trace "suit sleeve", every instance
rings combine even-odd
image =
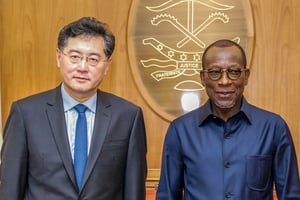
[[[131,132],[128,150],[125,177],[125,185],[124,196],[125,196],[124,200],[141,200],[145,199],[146,192],[145,191],[145,182],[147,173],[146,150],[147,152],[146,135],[144,121],[142,110],[139,108],[136,113]]]
[[[165,139],[164,143],[162,159],[162,163],[160,179],[157,193],[156,198],[158,200],[182,200],[183,178],[183,163],[181,153],[180,141],[178,137],[175,125],[171,123],[170,127],[168,129]]]
[[[1,199],[17,200],[24,199],[24,193],[26,185],[27,175],[27,161],[28,154],[26,146],[26,130],[20,108],[16,102],[12,106],[11,110],[4,129],[4,135],[2,148],[1,153],[0,181],[0,195]]]

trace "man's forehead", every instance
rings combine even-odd
[[[231,47],[213,47],[207,51],[207,60],[210,59],[226,58],[229,59],[236,59],[241,60],[242,58],[242,53],[238,47],[234,46],[229,46]]]

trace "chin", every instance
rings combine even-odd
[[[234,107],[235,106],[235,102],[229,102],[227,103],[223,102],[225,103],[221,102],[215,102],[215,105],[220,108],[223,109],[230,109]]]

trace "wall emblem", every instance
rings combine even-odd
[[[201,56],[206,46],[218,39],[224,38],[233,40],[241,44],[246,50],[249,62],[250,64],[253,42],[253,27],[250,3],[246,0],[155,0],[151,1],[143,0],[133,0],[128,25],[128,51],[131,68],[136,84],[142,95],[153,110],[162,117],[167,120],[171,120],[202,105],[207,99],[205,88],[201,85],[199,75],[201,68]]]

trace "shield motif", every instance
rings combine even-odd
[[[131,7],[128,24],[128,50],[130,65],[136,85],[145,100],[156,113],[166,120],[170,121],[177,117],[198,107],[208,100],[205,89],[200,82],[201,59],[204,49],[211,43],[219,39],[230,39],[235,41],[241,45],[245,50],[249,64],[251,60],[253,43],[254,39],[252,14],[249,0],[155,0],[151,1],[143,0],[133,0]]]

